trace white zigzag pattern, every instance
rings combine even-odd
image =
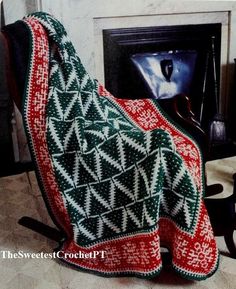
[[[97,181],[98,181],[98,177],[97,176],[92,169],[89,169],[91,168],[87,165],[82,156],[79,156],[80,162],[89,174]]]
[[[116,187],[118,188],[126,194],[130,199],[134,200],[134,196],[132,192],[133,191],[131,191],[119,181],[117,180],[114,181]]]
[[[76,66],[78,62],[78,60],[76,56],[74,56],[76,57],[72,56],[71,55],[70,60],[72,64],[74,72],[75,70],[75,75],[77,76],[76,67]],[[79,89],[81,85],[79,81],[79,77],[76,77],[75,78],[75,79],[78,87]],[[80,88],[79,92],[80,95],[81,90]],[[82,107],[82,102],[81,104],[81,109]],[[81,102],[81,99],[80,100]]]
[[[127,127],[127,126],[133,129],[133,126],[129,123],[125,121],[121,118],[117,118],[115,119],[117,123],[119,126],[120,127],[122,125]]]
[[[122,230],[118,227],[105,216],[102,217],[104,224],[105,224],[116,233],[120,233],[121,231]]]
[[[172,216],[176,216],[179,212],[182,212],[182,208],[183,209],[185,220],[187,225],[190,226],[191,222],[190,213],[186,203],[187,201],[192,202],[194,201],[191,198],[185,197],[185,204],[184,201],[184,197],[180,194],[175,191],[175,188],[177,188],[179,183],[184,176],[186,172],[186,168],[184,167],[182,163],[181,164],[180,169],[175,177],[175,178],[171,184],[171,179],[170,175],[166,161],[166,158],[162,158],[164,164],[163,168],[167,177],[166,179],[168,184],[169,189],[177,196],[180,198],[180,199],[172,209],[171,212],[168,207],[165,194],[161,194],[161,199],[160,201],[166,213],[170,213]],[[189,175],[189,179],[192,181],[191,177]]]
[[[122,220],[121,224],[122,230],[124,233],[127,229],[128,215],[128,214],[126,210],[124,210],[126,209],[122,210]]]
[[[151,226],[155,224],[155,219],[151,217],[148,213],[148,211],[146,207],[146,205],[147,204],[143,203],[143,207],[142,218],[142,224],[144,224],[144,220],[146,219],[147,223]]]
[[[159,171],[160,173],[161,161],[161,149],[159,149],[158,154],[155,159],[156,160],[154,164],[153,165],[153,170],[152,168],[153,173],[152,174],[152,179],[151,177],[152,181],[150,187],[151,194],[154,194],[155,192],[155,187],[157,183],[158,180],[160,180]]]
[[[84,217],[86,217],[85,211],[84,210],[78,203],[74,201],[72,197],[67,194],[66,199],[67,202],[71,205]]]
[[[148,154],[151,152],[152,137],[152,133],[151,131],[147,131],[145,134],[145,138],[146,150]]]
[[[81,87],[79,88],[84,89],[85,88],[87,84],[90,79],[89,75],[86,73],[83,77],[80,85]]]
[[[72,135],[75,130],[75,123],[72,123],[67,133],[66,134],[64,141],[64,149],[67,150],[70,139]]]
[[[64,117],[65,121],[67,119],[71,111],[71,110],[76,102],[78,101],[78,93],[73,91],[72,91],[69,93],[73,95],[72,98],[72,99],[68,106],[65,110]]]
[[[176,205],[172,208],[171,213],[172,216],[176,216],[180,211],[181,213],[181,210],[183,206],[183,201],[185,200],[181,199],[178,201],[177,201]]]
[[[139,199],[138,198],[138,195],[140,183],[139,178],[139,172],[137,168],[135,166],[133,180],[133,185],[135,200]]]
[[[91,204],[91,191],[89,187],[87,186],[86,192],[85,205],[86,212],[87,216],[90,216]]]
[[[119,132],[116,139],[116,143],[118,148],[120,159],[122,169],[125,170],[126,166],[126,159],[125,152],[122,139],[119,134]]]
[[[79,183],[79,157],[77,153],[76,152],[75,159],[75,163],[73,169],[73,179],[76,187]]]
[[[57,110],[59,116],[62,121],[63,117],[63,110],[59,101],[58,96],[58,89],[55,88],[54,90],[50,90],[49,97],[53,96],[53,98],[52,99],[55,104],[55,106]]]
[[[113,159],[113,158],[103,151],[101,147],[96,148],[98,149],[98,152],[102,158],[112,165],[116,168],[120,170],[121,172],[122,170],[122,168],[120,164]]]
[[[77,121],[74,122],[75,131],[74,129],[76,136],[77,140],[78,140],[81,151],[85,150],[84,149],[83,144],[81,142],[81,129],[80,129]]]
[[[165,193],[161,194],[160,195],[160,203],[163,207],[164,211],[167,213],[169,213],[170,209],[168,206],[168,203],[166,199],[166,195],[165,190],[162,191]]]
[[[62,44],[70,43],[70,41],[67,35],[63,35],[61,39]]]
[[[189,210],[187,200],[184,204],[184,214],[186,223],[189,228],[191,225],[191,216]]]
[[[90,134],[98,137],[103,141],[106,139],[104,135],[101,131],[94,130],[90,130],[86,129],[86,133],[90,133]]]
[[[70,74],[69,77],[68,81],[67,79],[66,88],[65,86],[66,90],[69,90],[70,87],[76,78],[76,73],[73,66],[72,65],[73,69]]]
[[[60,67],[59,66],[58,73],[58,78],[59,78],[62,89],[65,90],[66,84],[65,85],[65,80],[61,71]]]
[[[139,229],[141,227],[141,223],[140,222],[134,213],[131,209],[132,208],[127,208],[127,213],[128,215],[133,221],[137,226]]]
[[[64,178],[68,183],[70,185],[73,187],[74,185],[73,180],[72,182],[71,176],[69,176],[65,170],[58,161],[54,158],[53,157],[54,166],[57,171],[59,171]]]
[[[59,138],[57,134],[57,132],[54,125],[53,121],[49,118],[48,121],[48,125],[49,131],[52,137],[55,142],[55,143],[62,153],[63,150],[63,147]]]
[[[144,169],[141,167],[139,167],[139,171],[144,181],[145,187],[147,192],[150,192],[149,182],[148,179],[147,174],[146,174]]]
[[[108,120],[113,123],[111,124],[113,125],[115,129],[120,130],[120,128],[123,124],[123,126],[127,126],[133,129],[133,127],[128,124],[129,123],[123,121],[122,119],[117,118],[113,119],[115,118],[111,119]]]
[[[102,221],[101,216],[98,220],[97,229],[97,237],[100,238],[103,236],[104,227],[103,220]]]
[[[96,152],[95,157],[95,167],[97,176],[99,180],[100,181],[101,181],[103,176],[102,167],[101,158],[98,152],[97,154]]]
[[[74,239],[76,242],[79,238],[79,234],[80,236],[79,231],[79,229],[76,223],[72,223],[73,231],[74,235]]]
[[[77,223],[78,228],[80,232],[81,233],[87,237],[91,240],[95,240],[96,239],[96,235],[95,235],[89,230],[81,223]]]
[[[115,109],[115,108],[108,105],[106,105],[104,111],[104,115],[107,120],[108,117],[110,112],[116,114],[118,117],[119,115],[117,111],[117,109]]]
[[[172,208],[171,215],[174,216],[175,216],[180,212],[184,211],[184,215],[187,226],[190,227],[191,223],[191,215],[189,211],[188,205],[186,200],[182,199],[178,201],[173,209]]]
[[[172,189],[173,183],[171,179],[171,177],[170,173],[168,169],[168,165],[165,157],[162,158],[163,168],[166,176],[166,180],[169,188]]]
[[[90,106],[92,105],[92,101],[93,101],[91,97],[87,97],[87,101],[85,102],[83,106],[84,114],[86,115],[88,111]],[[89,92],[90,94],[92,93],[90,92]]]
[[[136,141],[130,138],[126,135],[121,133],[120,136],[121,134],[122,139],[132,147],[138,151],[146,154],[146,149],[142,146],[144,145],[139,145],[139,144],[135,142]]]
[[[111,181],[110,184],[110,194],[109,196],[110,206],[113,210],[115,206],[115,199],[116,193],[115,186],[113,181]]]
[[[125,232],[127,229],[128,218],[130,218],[137,226],[139,228],[143,225],[145,221],[150,225],[156,224],[155,223],[155,219],[153,218],[149,215],[145,204],[143,204],[142,218],[141,222],[140,222],[131,208],[127,208],[122,210],[122,215],[121,228],[118,227],[105,216],[104,216],[98,220],[98,226],[97,235],[100,239],[102,237],[104,228],[104,224],[105,224],[116,233],[118,233]]]
[[[110,129],[107,125],[107,127],[105,127],[102,129],[105,139],[108,139],[109,135]]]
[[[99,102],[97,98],[100,97],[95,93],[97,92],[93,92],[93,102],[97,110],[97,111],[100,115],[103,121],[107,120],[106,119],[106,117],[104,113],[99,104]]]
[[[97,200],[99,202],[105,207],[108,209],[110,209],[110,205],[109,204],[105,199],[101,197],[102,196],[97,192],[96,191],[91,185],[91,188],[90,189],[92,194]]]
[[[172,183],[172,189],[174,190],[178,185],[180,181],[184,176],[185,172],[186,174],[186,169],[181,162],[181,166],[180,169],[174,179]]]
[[[106,161],[121,171],[125,169],[126,165],[126,159],[123,141],[130,145],[132,149],[140,152],[147,156],[150,153],[152,141],[152,133],[147,131],[144,135],[142,144],[137,143],[134,139],[124,134],[117,141],[117,145],[120,157],[119,162],[107,153],[103,151],[101,147],[96,148],[98,152],[95,156],[95,168],[86,163],[82,157],[76,154],[72,179],[67,173],[57,160],[53,159],[55,167],[63,176],[71,186],[79,184],[79,165],[81,164],[88,173],[98,182],[102,179],[102,159]],[[160,169],[162,164],[160,154],[152,168],[152,182],[150,184],[146,173],[142,166],[135,169],[133,180],[133,190],[131,190],[117,179],[110,182],[110,188],[109,201],[100,195],[93,186],[87,186],[87,192],[85,202],[86,212],[69,196],[65,197],[68,202],[85,217],[89,217],[92,204],[91,197],[94,196],[97,202],[101,204],[108,209],[115,209],[116,191],[116,186],[135,202],[138,198],[138,194],[140,187],[140,182],[144,182],[146,190],[153,196],[159,192],[154,192]],[[121,126],[130,127],[133,131],[133,126],[123,118],[119,118],[120,112],[113,107],[106,105],[104,110],[103,104],[99,105],[97,92],[93,91],[84,91],[88,100],[82,106],[82,99],[76,95],[72,98],[64,113],[58,97],[58,91],[51,91],[51,95],[55,93],[54,103],[60,117],[65,121],[77,100],[80,101],[81,109],[85,115],[93,105],[96,112],[101,123],[108,121],[113,125],[113,128],[120,129]],[[117,226],[105,215],[101,216],[98,222],[98,227],[97,236],[102,238],[105,224],[116,233],[127,230],[127,226],[129,218],[139,227],[146,222],[152,226],[156,220],[148,212],[145,202],[143,202],[142,219],[141,223],[130,206],[122,210],[122,229]],[[93,81],[86,72],[79,85],[76,69],[74,65],[78,62],[77,58],[73,56],[69,58],[68,51],[64,50],[59,52],[72,63],[72,68],[66,86],[66,90],[69,90],[74,81],[77,81],[78,86],[81,90],[86,88],[86,86],[93,86]],[[81,233],[93,241],[96,237],[95,234],[86,228],[81,221],[74,225],[74,230],[76,238]],[[67,147],[74,130],[75,130],[78,141],[82,140],[81,133],[81,128],[76,121],[70,128],[64,140],[64,146]],[[172,184],[169,181],[168,185],[174,189],[178,186],[180,181],[184,175],[185,171],[183,165]],[[109,128],[105,127],[103,132],[88,130],[86,132],[99,137],[103,140],[109,137]],[[63,147],[58,137],[53,123],[50,119],[48,126],[53,138],[57,145]],[[63,88],[65,88],[65,81],[59,66],[53,66],[51,72],[51,76],[57,73]],[[181,198],[172,211],[173,216],[178,214],[183,205],[183,196],[177,195]],[[186,223],[190,224],[190,215],[186,198],[184,208]],[[51,34],[56,34],[55,30],[51,28],[51,19],[47,18],[48,23],[40,19],[49,30]],[[170,174],[168,168],[168,164],[164,161],[163,166],[168,179],[170,179]],[[70,43],[68,37],[63,35],[60,40],[63,44]],[[164,208],[168,209],[164,194],[162,194],[161,200]],[[118,117],[109,118],[109,113],[114,113]],[[85,146],[80,144],[82,154]],[[144,201],[144,197],[143,199],[138,201]]]
[[[50,73],[50,78],[56,73],[58,73],[58,68],[59,70],[58,63],[54,63],[51,68]]]

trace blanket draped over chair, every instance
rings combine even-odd
[[[156,100],[146,99],[135,100],[117,99],[107,92],[105,88],[88,75],[79,58],[62,25],[54,17],[42,12],[37,12],[26,17],[22,20],[29,29],[31,40],[28,71],[23,106],[25,127],[33,158],[35,162],[39,182],[49,210],[57,225],[65,232],[66,237],[60,247],[61,259],[84,270],[105,276],[136,276],[148,278],[158,275],[162,266],[160,247],[167,247],[171,254],[173,268],[186,278],[200,280],[211,276],[218,268],[218,252],[207,213],[203,202],[204,192],[204,173],[201,154],[197,145],[191,137],[169,119],[161,110]]]

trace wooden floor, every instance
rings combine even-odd
[[[218,236],[217,241],[219,248],[222,253],[221,257],[219,270],[210,278],[204,281],[196,282],[186,280],[180,277],[168,267],[164,268],[159,276],[152,280],[144,280],[136,278],[108,278],[98,277],[91,274],[81,272],[71,268],[54,259],[4,259],[1,252],[5,250],[13,252],[21,251],[26,252],[52,252],[57,244],[36,233],[17,224],[18,219],[24,215],[30,216],[42,221],[47,224],[53,225],[49,217],[47,212],[35,179],[34,173],[30,172],[15,176],[0,178],[0,268],[0,289],[70,289],[76,289],[80,288],[89,289],[102,289],[107,288],[111,289],[122,288],[126,289],[177,288],[187,288],[236,289],[236,259],[229,258],[223,239]],[[224,187],[223,197],[232,193],[232,175],[236,170],[236,157],[231,159],[217,161],[207,164],[208,176],[208,182],[213,183],[217,180],[222,179]]]

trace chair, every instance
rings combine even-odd
[[[139,80],[142,93],[148,95],[152,98],[157,98],[164,111],[175,121],[180,125],[191,135],[195,138],[201,148],[203,156],[205,162],[210,159],[210,144],[207,136],[196,120],[194,114],[191,109],[191,104],[189,98],[184,94],[174,94],[182,91],[189,92],[192,81],[195,64],[197,55],[197,51],[172,51],[170,52],[146,53],[139,53],[130,57],[133,68],[134,78]],[[233,238],[233,234],[236,227],[236,223],[235,200],[236,200],[235,189],[232,195],[223,199],[206,198],[218,194],[224,190],[222,184],[215,184],[206,187],[205,203],[207,208],[214,232],[215,236],[224,236],[227,247],[232,257],[236,258],[236,247]],[[204,78],[204,83],[206,80],[207,69]]]
[[[205,199],[205,203],[210,219],[215,236],[223,236],[227,247],[232,258],[236,258],[236,244],[234,240],[234,232],[236,229],[236,213],[235,209],[236,197],[236,174],[233,175],[234,183],[234,188],[232,193],[229,197],[223,198],[213,198],[211,197],[218,194],[223,191],[223,186],[219,183],[207,186],[206,187]],[[160,103],[164,109],[170,113],[171,117],[178,123],[182,125],[198,142],[202,150],[205,161],[207,161],[209,153],[208,154],[209,147],[206,135],[202,129],[199,126],[194,118],[194,114],[191,110],[191,105],[189,99],[184,95],[179,95],[174,98],[164,102],[160,101]],[[180,107],[181,107],[182,115],[180,112]]]
[[[205,134],[196,121],[192,112],[189,100],[186,96],[187,95],[179,94],[173,98],[160,100],[160,103],[163,109],[168,112],[173,119],[182,126],[197,140],[202,149],[205,161],[207,158],[207,139]],[[234,196],[226,201],[222,200],[217,201],[210,199],[205,201],[206,203],[215,234],[219,234],[224,235],[227,246],[232,256],[236,258],[236,248],[233,241],[233,231],[235,228],[235,213],[232,206],[235,201],[235,191]],[[17,69],[25,69],[27,65],[26,57],[27,53],[27,49],[25,49],[25,44],[27,40],[27,33],[22,24],[18,23],[21,27],[20,28],[24,36],[20,39],[17,37],[19,26],[17,28],[15,24],[6,26],[3,31],[8,39],[10,51],[11,59],[14,63],[10,66],[16,69],[13,71],[14,79],[12,79],[16,84],[18,88],[17,93],[12,92],[12,96],[18,106],[21,107],[21,99],[20,99],[25,80],[24,77],[18,78]],[[64,236],[63,232],[48,226],[38,221],[28,217],[22,217],[19,221],[20,224],[42,234],[47,237],[56,241],[60,242],[63,240]],[[219,209],[218,214],[220,221],[227,222],[230,220],[230,224],[225,231],[224,229],[218,231],[218,221],[215,217],[216,208],[219,203]],[[207,187],[206,196],[212,195],[215,193],[219,193],[222,189],[222,185],[218,184]],[[231,214],[226,216],[223,218],[224,213],[228,213],[229,206],[231,209]],[[225,210],[221,205],[223,201]]]

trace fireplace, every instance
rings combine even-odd
[[[209,123],[214,116],[217,110],[216,105],[219,100],[220,66],[221,44],[221,23],[215,23],[213,24],[183,25],[172,26],[144,27],[113,29],[103,29],[105,86],[113,94],[117,97],[124,98],[155,98],[160,99],[174,96],[174,92],[187,94],[190,99],[193,112],[203,128],[207,130]],[[171,76],[165,75],[165,85],[174,91],[171,95],[160,93],[160,83],[158,83],[161,79],[156,71],[156,84],[153,88],[153,74],[152,76],[152,85],[148,73],[155,73],[149,70],[155,63],[161,67],[162,73],[169,68],[174,72],[173,78],[175,83],[171,83]],[[216,71],[214,80],[213,59],[215,62]],[[173,90],[177,82],[177,91]],[[149,67],[145,66],[148,61]]]

